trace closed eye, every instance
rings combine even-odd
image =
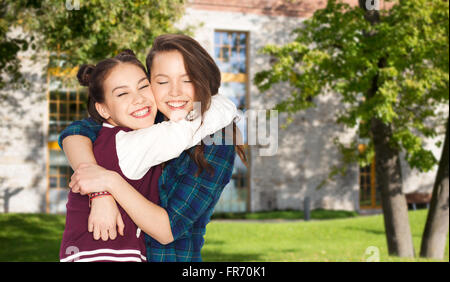
[[[161,85],[169,83],[167,82],[156,82]]]
[[[147,85],[145,85],[139,88],[139,90],[145,89],[146,88],[150,86],[148,83]]]
[[[120,97],[129,93],[125,92],[124,92],[119,94],[118,93],[117,97]]]

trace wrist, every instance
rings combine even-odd
[[[117,172],[113,171],[107,171],[108,175],[108,177],[106,177],[107,180],[105,184],[106,184],[105,191],[111,193],[109,194],[114,194],[114,187],[117,187],[119,182],[121,178],[119,174]]]
[[[89,196],[89,206],[91,207],[95,201],[93,200],[98,199],[107,196],[111,196],[111,194],[110,193],[106,191],[103,191],[101,192],[90,193]]]

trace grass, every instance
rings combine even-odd
[[[211,219],[241,219],[256,220],[279,219],[287,219],[289,220],[304,219],[304,211],[289,211],[271,211],[265,212],[243,213],[214,213]],[[318,209],[310,211],[310,219],[332,219],[354,217],[358,216],[358,212],[346,211],[341,211],[327,210]]]
[[[408,259],[388,256],[384,231],[382,214],[374,216],[354,217],[341,219],[286,222],[251,222],[239,221],[235,222],[214,220],[208,225],[205,237],[206,242],[202,252],[204,261],[364,261],[370,256],[365,254],[368,247],[373,246],[379,249],[380,261],[436,261],[422,258]],[[64,216],[58,215],[34,214],[0,214],[0,261],[58,261],[59,246],[64,226]],[[426,218],[426,210],[410,211],[409,215],[414,245],[417,254],[420,247],[421,237]],[[448,236],[444,261],[449,261]]]
[[[206,236],[206,243],[202,252],[205,261],[339,261],[366,261],[373,253],[366,254],[367,247],[375,246],[379,251],[380,261],[437,261],[423,258],[406,259],[388,255],[382,215],[377,215],[352,218],[304,222],[270,223],[221,222],[213,221],[208,226]],[[427,215],[427,210],[409,211],[409,216],[416,255],[420,249],[420,242]],[[449,261],[448,236],[444,261]]]
[[[39,261],[44,262],[55,261],[59,261],[59,252],[60,244],[65,223],[65,216],[61,215],[37,214],[0,214],[0,261]]]

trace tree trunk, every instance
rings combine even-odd
[[[406,198],[402,191],[402,181],[401,166],[398,149],[391,149],[392,145],[388,143],[392,136],[391,130],[390,126],[385,124],[377,118],[373,118],[371,122],[371,130],[375,149],[376,161],[376,181],[378,186],[381,187],[381,198],[388,249],[389,254],[404,257],[414,257],[414,248],[410,229],[408,211]]]
[[[420,256],[439,259],[443,259],[444,257],[446,243],[446,239],[449,228],[449,120],[447,126],[444,146],[437,173],[430,205],[425,228],[422,239]]]
[[[407,202],[402,190],[403,184],[401,170],[401,166],[398,149],[392,147],[390,141],[392,138],[392,132],[391,125],[384,124],[380,119],[374,117],[371,121],[371,134],[374,142],[376,161],[376,181],[378,186],[381,187],[381,198],[386,236],[388,245],[388,251],[390,255],[396,255],[402,257],[414,257],[414,248],[410,229]],[[365,19],[373,25],[377,25],[380,21],[380,15],[377,9],[369,10],[366,0],[359,0],[359,7],[365,11]],[[369,99],[373,97],[378,90],[378,74],[373,78],[371,87],[367,94]],[[379,59],[378,66],[380,69],[386,67],[388,61],[384,57]],[[374,35],[366,33],[366,37]]]

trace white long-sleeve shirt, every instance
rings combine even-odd
[[[213,95],[211,101],[210,107],[204,114],[202,124],[202,118],[200,114],[191,121],[184,120],[176,121],[165,121],[147,128],[127,132],[121,131],[116,134],[116,149],[120,167],[123,173],[127,178],[135,180],[142,178],[151,167],[177,157],[184,151],[198,144],[203,138],[214,133],[230,124],[237,115],[237,108],[231,100],[221,95]]]

